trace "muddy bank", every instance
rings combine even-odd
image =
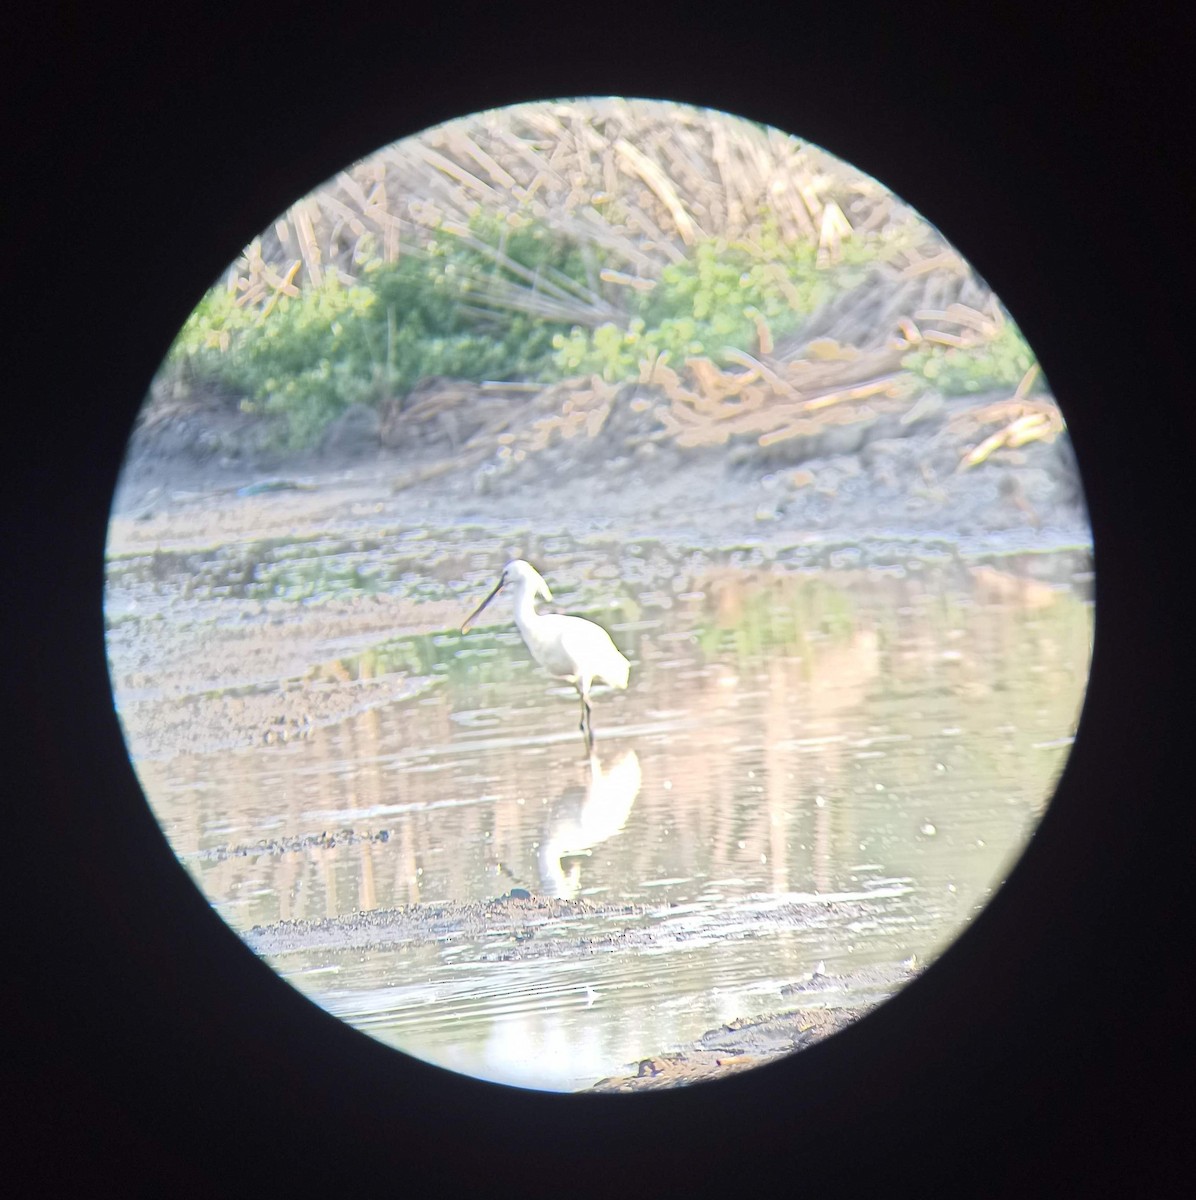
[[[1067,432],[1028,442],[999,441],[1017,407],[1001,394],[950,399],[932,394],[898,406],[869,403],[832,408],[801,435],[778,441],[743,435],[716,445],[687,445],[660,423],[670,418],[658,395],[629,386],[603,399],[600,424],[574,393],[548,388],[537,396],[513,398],[445,380],[446,401],[435,419],[413,423],[403,437],[383,435],[378,414],[354,406],[330,427],[318,449],[288,456],[264,448],[260,422],[213,400],[159,421],[147,412],[133,438],[116,504],[116,514],[157,527],[163,518],[178,518],[184,531],[197,504],[218,529],[246,533],[244,502],[263,519],[259,530],[321,521],[346,508],[361,516],[397,516],[410,526],[451,521],[524,521],[582,532],[618,526],[719,542],[731,539],[882,533],[1056,543],[1088,539],[1082,491]],[[1038,404],[1055,413],[1049,398]]]
[[[567,933],[570,922],[618,922],[631,917],[641,917],[648,911],[641,906],[596,904],[583,899],[566,900],[534,896],[525,892],[467,904],[420,904],[392,910],[376,910],[314,921],[285,921],[266,926],[254,926],[244,937],[255,953],[271,956],[314,950],[342,952],[462,940],[509,942],[523,958],[547,953],[557,957],[594,952],[594,937],[556,937],[550,946],[529,947],[536,934],[547,929]],[[626,929],[602,939],[609,945],[627,933]]]
[[[655,908],[639,905],[601,904],[582,899],[567,900],[533,895],[523,889],[499,898],[466,904],[420,904],[392,910],[380,909],[312,921],[286,921],[250,929],[244,938],[259,955],[274,956],[317,950],[337,953],[462,940],[496,945],[496,950],[483,952],[482,957],[515,960],[580,958],[618,950],[652,951],[689,946],[700,940],[718,939],[730,933],[741,938],[772,933],[779,929],[816,928],[832,922],[860,921],[884,915],[881,900],[773,902],[737,906],[704,914],[696,924],[688,913],[673,913],[670,906]],[[536,940],[539,933],[551,933],[551,938]]]
[[[754,1020],[729,1023],[702,1035],[689,1048],[656,1054],[628,1066],[624,1072],[598,1081],[586,1091],[604,1093],[619,1093],[675,1087],[721,1078],[729,1074],[761,1065],[807,1048],[846,1028],[882,1002],[878,999],[854,1007],[810,1008]]]

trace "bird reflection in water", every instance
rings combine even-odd
[[[584,788],[568,788],[553,807],[540,849],[540,869],[542,885],[546,893],[561,899],[574,899],[580,890],[581,858],[589,856],[595,846],[619,834],[623,829],[640,791],[641,770],[637,752],[628,749],[605,771],[596,753],[590,752]],[[570,860],[567,870],[563,863]]]

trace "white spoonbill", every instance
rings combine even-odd
[[[525,560],[513,560],[507,564],[498,583],[463,623],[461,630],[463,635],[482,611],[505,585],[514,591],[515,624],[532,656],[549,674],[572,683],[577,689],[582,705],[581,727],[588,750],[592,750],[593,742],[589,693],[594,680],[598,678],[617,688],[627,688],[630,664],[616,647],[605,629],[587,619],[571,616],[538,613],[535,608],[536,595],[552,600],[551,592],[542,576]]]

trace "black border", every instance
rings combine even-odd
[[[1191,20],[1149,3],[1111,16],[983,6],[965,16],[943,8],[620,6],[410,7],[354,6],[124,9],[60,5],[21,15],[8,44],[7,289],[18,302],[4,339],[18,370],[9,380],[7,696],[14,702],[7,809],[7,991],[17,998],[4,1070],[20,1161],[46,1195],[115,1186],[128,1193],[428,1192],[432,1194],[725,1194],[741,1188],[854,1194],[868,1187],[927,1195],[1180,1195],[1190,1043],[1184,968],[1190,967],[1192,795],[1186,757],[1192,640],[1184,592],[1192,422],[1184,250],[1190,250],[1191,163],[1183,142]],[[925,977],[850,1031],[784,1063],[701,1088],[631,1097],[549,1097],[477,1084],[399,1057],[319,1011],[264,969],[211,912],[167,850],[125,758],[107,684],[101,616],[102,555],[108,503],[137,403],[175,328],[250,233],[345,162],[428,124],[483,107],[540,97],[614,93],[706,103],[793,130],[875,174],[941,227],[997,289],[1038,351],[1072,426],[1097,540],[1097,649],[1080,735],[1055,802],[1013,878],[973,927]]]

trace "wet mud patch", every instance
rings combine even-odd
[[[849,1027],[876,1007],[912,978],[913,972],[900,966],[859,974],[883,976],[883,995],[840,1007],[810,1007],[783,1014],[731,1022],[700,1036],[690,1047],[658,1054],[628,1065],[623,1072],[600,1080],[585,1091],[597,1093],[621,1093],[663,1089],[716,1080],[737,1072],[769,1063],[810,1047]]]
[[[504,961],[585,957],[601,951],[655,952],[672,949],[687,949],[722,939],[747,939],[798,929],[810,930],[880,920],[886,915],[885,900],[908,895],[907,887],[876,888],[875,899],[802,897],[781,903],[771,896],[750,897],[731,905],[646,906],[513,894],[485,901],[410,905],[402,908],[373,910],[316,920],[284,921],[251,928],[244,936],[249,946],[262,955],[317,951],[343,952],[440,942],[450,938],[490,943],[496,938],[513,939],[514,948],[499,955]],[[261,853],[281,852],[286,846],[263,842]],[[319,834],[311,845],[330,847],[335,840]],[[602,928],[612,923],[622,925],[616,929]]]
[[[166,759],[179,754],[204,754],[216,751],[305,740],[320,728],[330,726],[375,708],[411,699],[437,685],[436,678],[395,676],[390,678],[339,681],[329,680],[314,684],[295,679],[286,685],[223,690],[213,693],[198,692],[179,696],[163,696],[156,689],[147,695],[123,700],[120,714],[128,736],[137,742],[140,758],[147,761]]]
[[[604,921],[643,917],[647,911],[643,906],[599,904],[582,899],[569,900],[510,895],[481,902],[409,905],[399,909],[369,911],[320,920],[285,921],[252,928],[243,936],[256,953],[269,956],[318,950],[344,952],[462,940],[488,941],[511,938],[521,948],[518,957],[529,958],[538,956],[529,946],[537,933],[550,929],[559,932],[575,921]],[[557,936],[553,958],[571,952],[586,953],[591,940],[579,937],[571,942]]]
[[[222,845],[202,850],[188,856],[188,861],[221,862],[239,858],[275,857],[287,854],[306,854],[313,851],[330,850],[340,847],[373,843],[386,843],[390,837],[390,830],[371,832],[346,828],[330,833],[324,830],[317,834],[279,838],[262,839],[250,845]]]

